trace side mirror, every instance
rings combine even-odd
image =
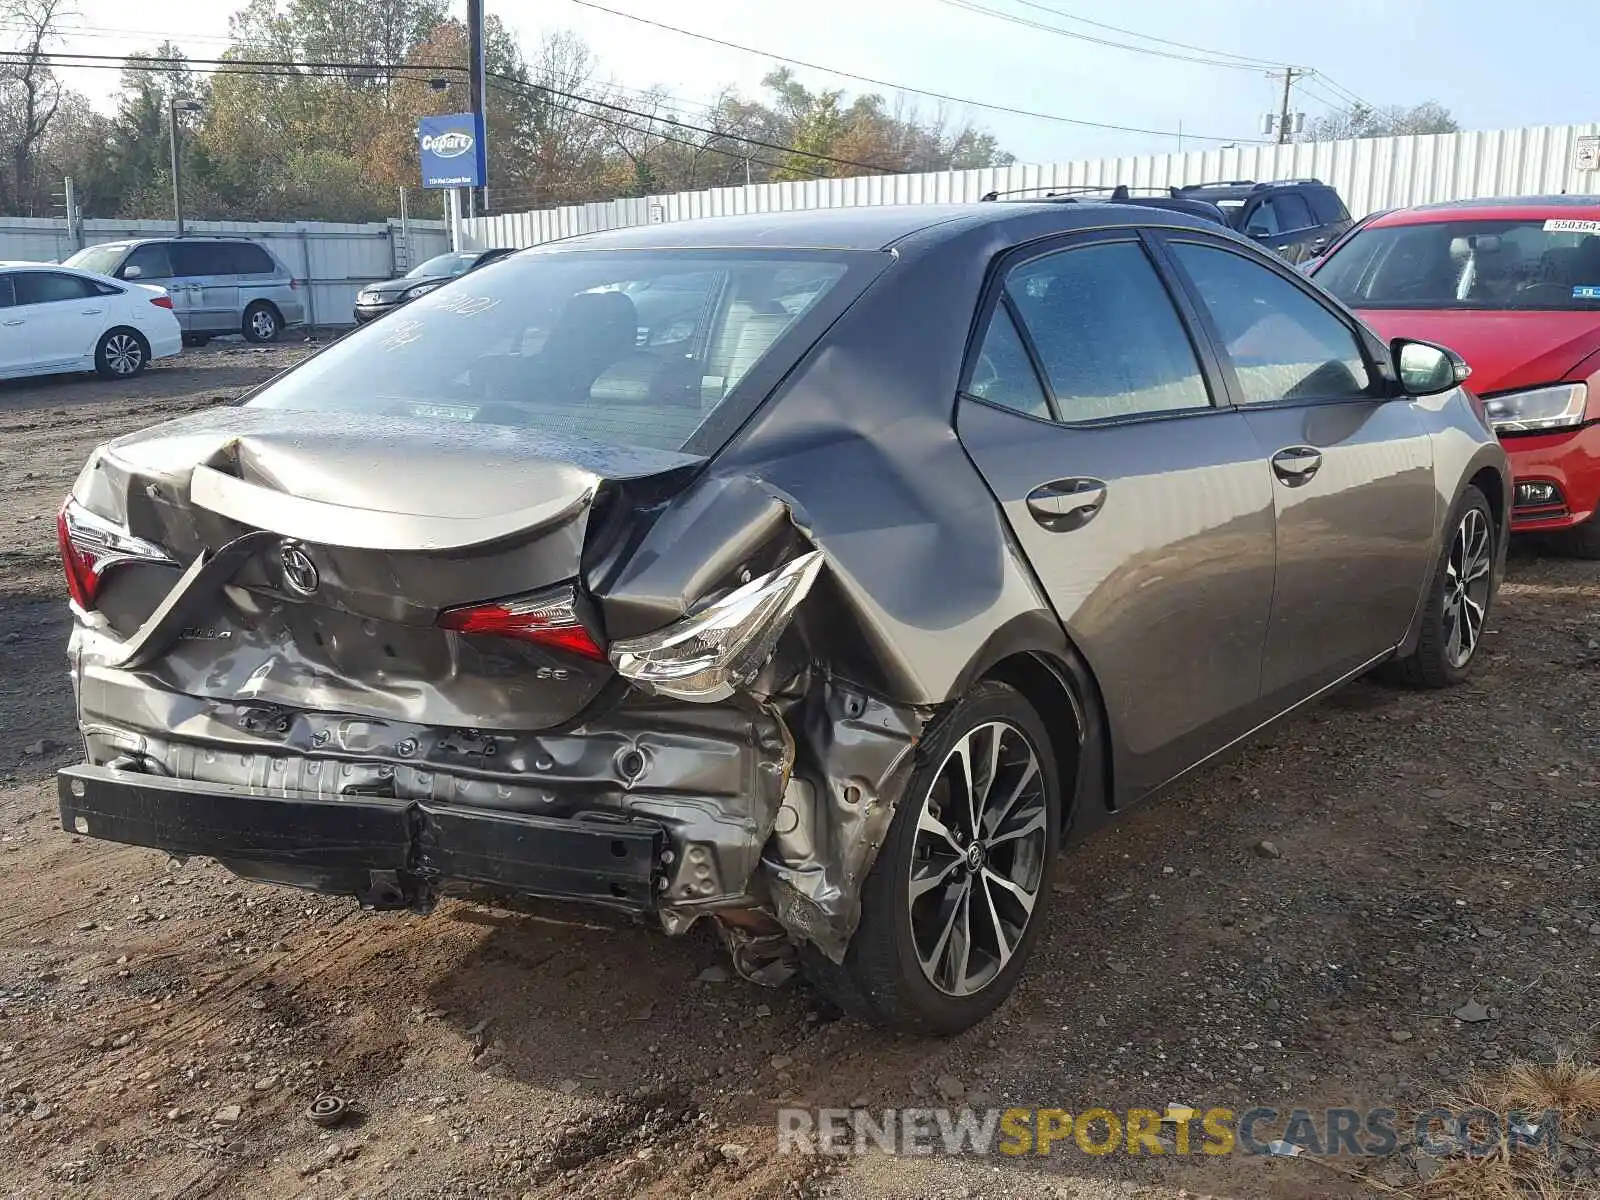
[[[142,277],[143,273],[142,268],[136,265],[129,265],[123,269],[120,273],[121,278],[128,280],[136,280]]]
[[[1445,392],[1464,382],[1471,375],[1470,367],[1460,355],[1450,349],[1427,342],[1398,338],[1390,344],[1399,380],[1404,393],[1411,396],[1426,396]]]

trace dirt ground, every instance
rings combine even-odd
[[[1600,1017],[1600,566],[1517,554],[1475,680],[1443,695],[1357,684],[1068,854],[1046,933],[1020,992],[986,1025],[946,1043],[892,1037],[832,1018],[800,987],[768,992],[728,978],[711,938],[565,925],[453,901],[429,917],[361,912],[354,903],[247,884],[198,859],[172,870],[160,854],[70,837],[58,828],[52,771],[78,757],[63,651],[68,622],[52,515],[93,443],[236,394],[299,358],[304,347],[215,347],[120,385],[85,379],[0,386],[0,1194],[33,1197],[741,1197],[820,1196],[1322,1197],[1363,1195],[1380,1186],[1303,1159],[1056,1155],[1022,1160],[865,1156],[833,1161],[774,1153],[776,1106],[1054,1105],[1066,1108],[1420,1105],[1476,1068],[1571,1047],[1590,1053]],[[354,1117],[327,1133],[302,1115],[322,1092],[348,1097]],[[1474,1000],[1487,1018],[1469,1024],[1451,1015]]]

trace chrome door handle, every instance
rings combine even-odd
[[[1280,481],[1291,487],[1301,486],[1310,480],[1321,467],[1323,460],[1321,453],[1310,446],[1296,446],[1283,449],[1272,456],[1271,463],[1274,472]]]
[[[1027,506],[1032,516],[1045,528],[1054,531],[1065,531],[1078,528],[1098,513],[1107,498],[1107,485],[1100,480],[1084,478],[1072,478],[1048,482],[1037,487],[1027,495]]]
[[[8,327],[15,326],[22,326],[25,322],[21,319],[15,319],[11,320],[6,320],[3,324]]]
[[[105,310],[96,308],[96,309],[81,310],[81,315],[100,315]]]

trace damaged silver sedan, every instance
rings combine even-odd
[[[1058,847],[1326,689],[1376,666],[1435,687],[1470,669],[1503,563],[1509,482],[1504,457],[1453,354],[1419,342],[1384,345],[1314,285],[1227,232],[1179,214],[1107,205],[983,205],[789,213],[617,231],[538,248],[456,281],[338,342],[241,401],[115,440],[94,453],[60,514],[61,546],[76,622],[69,648],[87,762],[60,772],[62,828],[82,835],[216,858],[242,877],[425,910],[457,890],[590,903],[648,916],[674,935],[711,918],[746,978],[777,983],[799,967],[851,1014],[899,1028],[949,1034],[981,1019],[1011,991],[1050,908]]]

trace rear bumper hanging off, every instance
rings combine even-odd
[[[445,883],[476,884],[536,896],[594,902],[641,913],[655,909],[667,841],[664,828],[646,821],[556,818],[372,796],[317,797],[274,794],[260,789],[188,781],[80,764],[57,773],[61,823],[65,831],[122,843],[161,849],[175,855],[200,855],[254,869],[253,874],[320,890],[426,904]]]

